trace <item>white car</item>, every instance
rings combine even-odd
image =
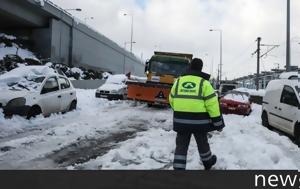
[[[98,98],[105,98],[111,100],[122,100],[127,98],[127,84],[126,86],[127,77],[124,75],[120,74],[118,75],[110,75],[104,84],[97,89],[96,92],[95,96]]]
[[[65,112],[76,109],[77,103],[76,92],[68,78],[59,74],[54,70],[46,66],[22,66],[0,76],[0,108],[2,108],[5,115],[10,116],[15,114],[28,117],[28,119],[37,115],[42,114],[48,116],[53,113],[61,112]]]
[[[288,77],[291,79],[280,79],[271,81],[267,86],[266,93],[263,99],[262,114],[262,122],[264,126],[269,127],[273,127],[278,129],[290,135],[295,137],[297,143],[300,144],[300,90],[299,86],[298,76],[296,77]]]

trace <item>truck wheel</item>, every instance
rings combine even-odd
[[[261,118],[262,118],[262,125],[268,128],[269,129],[271,129],[271,126],[269,124],[268,117],[266,111],[263,111]]]
[[[77,106],[77,102],[76,101],[72,101],[71,106],[70,104],[69,111],[71,111],[76,110]]]
[[[37,106],[33,106],[29,111],[27,115],[27,119],[30,119],[36,117],[36,116],[41,114],[42,113],[41,108]]]

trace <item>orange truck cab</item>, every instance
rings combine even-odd
[[[190,64],[193,54],[187,54],[164,52],[155,52],[149,61],[146,62],[145,68],[145,72],[147,76],[147,80],[143,82],[139,81],[127,81],[128,91],[127,98],[133,100],[146,102],[150,105],[158,104],[161,105],[168,105],[168,97],[172,86],[176,78],[186,72]]]

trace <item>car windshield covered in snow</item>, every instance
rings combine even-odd
[[[245,103],[249,102],[250,95],[248,94],[250,93],[235,91],[231,91],[227,93],[223,98],[226,100],[230,100],[238,102]]]
[[[127,79],[128,78],[124,75],[110,75],[107,80],[106,83],[107,84],[117,84],[122,85],[120,84],[125,84],[125,83]]]
[[[54,70],[46,66],[24,66],[17,68],[10,71],[0,76],[0,87],[1,89],[12,90],[26,90],[31,91],[38,90],[44,80],[48,74],[54,74],[55,72]]]

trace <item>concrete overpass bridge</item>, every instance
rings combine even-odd
[[[82,66],[82,67],[115,73],[126,73],[131,72],[138,75],[143,75],[144,67],[143,63],[132,54],[121,47],[111,40],[82,23],[77,21],[73,16],[49,1],[47,0],[0,0],[0,32],[28,38],[32,43],[31,50],[39,54],[42,58],[49,59],[55,63],[63,63],[72,66]]]

